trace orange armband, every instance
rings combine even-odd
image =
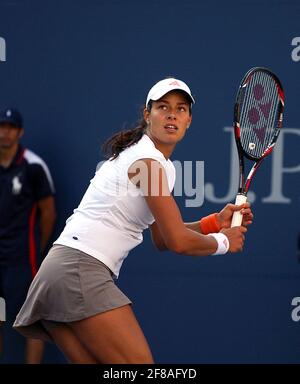
[[[218,224],[217,217],[217,213],[213,213],[215,214],[211,214],[201,219],[199,223],[200,225],[200,227],[201,233],[206,235],[210,233],[216,233],[220,231],[220,225]]]

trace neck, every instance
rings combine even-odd
[[[152,140],[156,148],[157,149],[163,154],[166,160],[168,160],[172,154],[174,150],[176,144],[169,144],[163,143],[159,141],[153,137],[151,135],[148,131],[147,133],[148,137]]]
[[[18,148],[18,142],[11,147],[7,148],[0,148],[0,165],[4,167],[8,167],[11,163],[17,152]]]

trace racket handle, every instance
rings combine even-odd
[[[235,211],[233,214],[232,218],[231,227],[240,226],[242,222],[243,216],[240,212],[241,211]],[[237,194],[235,202],[235,205],[240,205],[246,203],[247,199],[247,196],[243,194]]]

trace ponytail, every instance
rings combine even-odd
[[[141,139],[144,134],[146,130],[147,124],[142,116],[134,128],[128,130],[124,130],[115,134],[111,137],[103,144],[102,149],[104,155],[112,160],[116,159],[122,151],[137,143]],[[149,110],[152,108],[149,102],[147,109]]]

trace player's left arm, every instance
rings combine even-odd
[[[168,249],[164,242],[157,224],[154,222],[150,227],[151,236],[153,244],[154,244],[159,251],[163,251],[168,250]],[[201,233],[199,221],[195,221],[197,222],[184,223],[184,224],[188,229]]]
[[[241,210],[243,217],[242,226],[246,227],[251,224],[252,224],[253,220],[253,214],[249,203],[246,203],[240,206],[237,206],[233,204],[227,204],[220,212],[216,214],[217,225],[219,226],[219,230],[226,228],[230,228],[232,216],[235,211]],[[165,244],[161,235],[158,227],[155,221],[150,227],[152,241],[159,251],[163,251],[168,249]],[[201,233],[200,221],[193,222],[183,223],[189,229]]]

